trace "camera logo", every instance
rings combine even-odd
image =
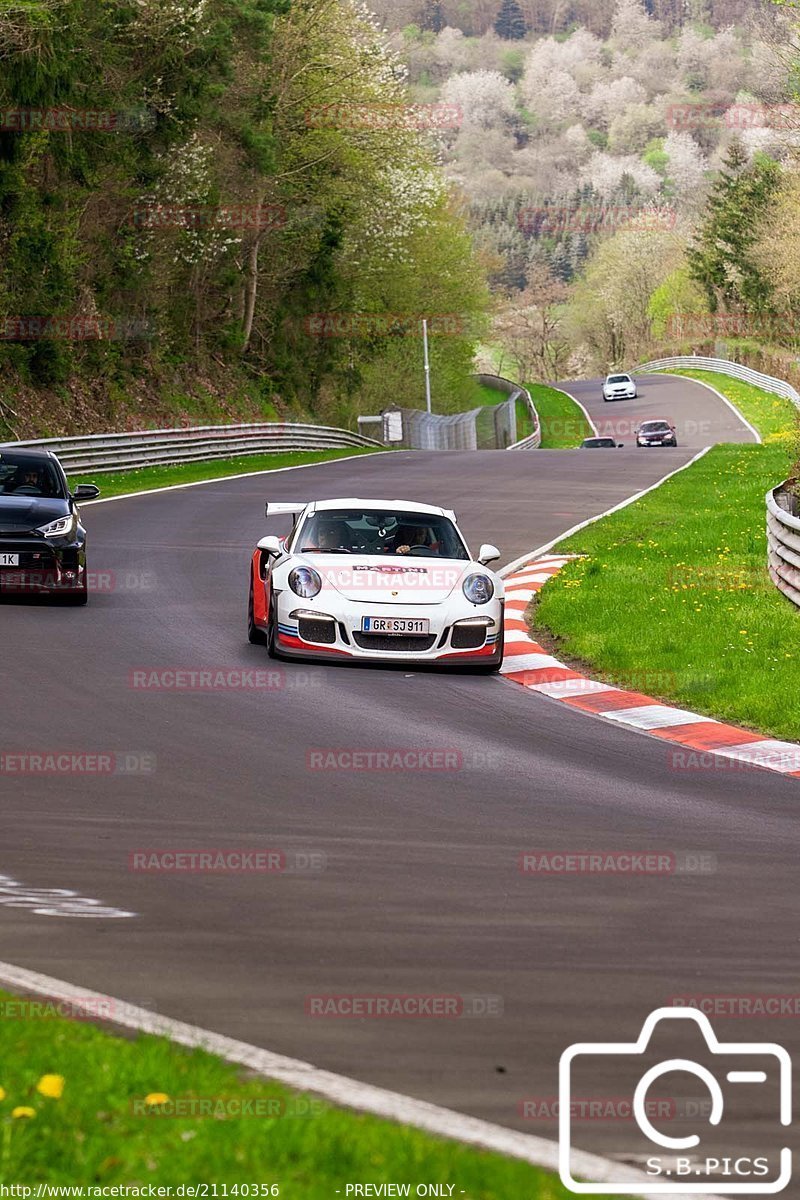
[[[725,1139],[725,1117],[738,1124],[726,1143],[741,1146],[741,1121],[760,1129],[768,1115],[774,1125],[789,1126],[791,1122],[791,1059],[785,1048],[773,1043],[720,1043],[707,1017],[696,1009],[660,1008],[647,1018],[636,1043],[575,1043],[562,1054],[559,1069],[559,1172],[563,1184],[575,1194],[641,1195],[644,1178],[648,1194],[758,1195],[779,1193],[790,1183],[793,1157],[788,1146],[758,1155],[726,1151],[713,1138]],[[605,1089],[612,1074],[617,1095],[621,1086],[631,1090],[633,1120],[627,1148],[616,1145],[608,1156],[619,1161],[619,1179],[610,1176],[597,1184],[574,1178],[571,1118],[574,1097],[586,1095],[586,1086]],[[697,1134],[689,1124],[684,1136],[673,1120],[670,1135],[654,1125],[647,1095],[657,1082],[659,1095],[670,1092],[664,1076],[703,1097],[703,1103],[685,1105],[687,1112],[702,1113],[708,1125]],[[676,1039],[698,1052],[691,1057],[672,1057]],[[622,1163],[643,1164],[638,1180],[632,1182],[630,1166]]]

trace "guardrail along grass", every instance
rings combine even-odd
[[[81,483],[97,482],[103,498],[151,489],[225,478],[232,475],[278,469],[299,465],[305,465],[376,452],[369,448],[350,447],[346,448],[309,452],[287,452],[258,455],[249,455],[217,460],[134,469],[116,472],[100,472],[96,470],[69,473],[70,486],[75,486]]]
[[[184,1049],[158,1037],[120,1038],[84,1022],[43,1015],[55,1009],[45,1001],[25,1000],[0,993],[0,1071],[1,1181],[82,1185],[210,1183],[249,1184],[239,1195],[329,1200],[350,1181],[409,1183],[413,1195],[417,1183],[452,1183],[456,1195],[472,1200],[565,1200],[569,1195],[553,1177],[522,1162],[435,1138],[404,1126],[342,1110],[260,1078],[243,1077],[244,1072],[205,1051]],[[276,1191],[255,1190],[255,1185],[275,1185]]]
[[[800,655],[798,612],[773,586],[767,574],[764,493],[787,476],[791,467],[796,411],[791,404],[715,374],[714,385],[739,405],[749,420],[770,418],[771,441],[763,445],[720,446],[636,503],[559,543],[558,551],[587,556],[569,564],[541,593],[534,615],[535,625],[558,637],[562,652],[587,664],[590,670],[619,685],[642,689],[702,713],[784,738],[800,739],[800,717],[787,698],[795,695]],[[783,407],[776,416],[771,408],[775,401]]]
[[[525,384],[530,392],[535,406],[539,415],[542,434],[541,449],[573,448],[579,445],[583,439],[593,435],[594,431],[589,425],[581,408],[566,394],[556,389],[543,384]]]

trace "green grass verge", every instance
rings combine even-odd
[[[797,420],[797,410],[789,400],[770,394],[755,386],[724,375],[699,370],[679,369],[667,373],[688,377],[709,384],[728,398],[756,428],[766,443],[777,437],[781,440]]]
[[[564,1200],[569,1195],[554,1178],[521,1162],[435,1138],[403,1126],[341,1110],[268,1081],[244,1076],[244,1072],[201,1050],[189,1051],[156,1037],[120,1038],[89,1024],[56,1017],[15,1019],[22,1001],[0,993],[4,1019],[0,1021],[0,1082],[5,1093],[0,1101],[0,1180],[80,1185],[174,1185],[181,1182],[216,1182],[278,1185],[280,1197],[301,1200],[329,1200],[349,1182],[432,1182],[450,1182],[467,1200]],[[61,1098],[47,1098],[36,1090],[43,1075],[58,1075],[65,1081]],[[161,1093],[191,1115],[167,1115],[170,1105],[144,1105],[145,1097]],[[11,1116],[17,1106],[34,1109],[34,1117]],[[251,1106],[249,1115],[241,1115],[240,1103]]]
[[[587,421],[580,407],[565,393],[543,384],[536,383],[526,385],[532,396],[534,404],[539,414],[542,431],[542,449],[575,448],[586,437],[592,436],[594,432]]]
[[[292,466],[312,464],[360,454],[367,454],[376,452],[368,448],[353,447],[312,452],[291,452],[241,456],[210,461],[160,466],[117,472],[76,472],[70,474],[70,485],[94,482],[101,488],[102,497],[107,497],[145,490],[220,478],[242,473],[284,468]]]
[[[708,378],[766,433],[765,445],[720,446],[640,501],[557,544],[560,551],[586,556],[570,564],[541,592],[534,616],[536,626],[557,638],[562,653],[589,665],[594,674],[713,716],[783,738],[800,739],[800,713],[785,697],[795,695],[799,656],[797,611],[771,584],[766,569],[764,493],[791,472],[796,435],[795,407],[723,375]]]

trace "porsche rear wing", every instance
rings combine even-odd
[[[309,501],[297,502],[275,502],[267,501],[265,505],[265,516],[268,517],[287,514],[298,514],[304,511],[308,505]]]

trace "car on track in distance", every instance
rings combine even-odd
[[[636,399],[638,394],[635,382],[629,374],[623,373],[617,373],[607,375],[602,388],[602,397],[604,401],[611,401],[623,399]]]
[[[665,419],[651,419],[641,423],[635,431],[637,447],[660,446],[677,447],[677,439],[675,426]]]
[[[503,659],[503,581],[486,567],[501,554],[494,545],[484,544],[473,558],[452,511],[411,501],[349,498],[292,503],[267,503],[267,517],[290,512],[296,519],[287,537],[267,536],[260,540],[251,558],[248,610],[248,640],[265,644],[272,657],[306,659],[430,663],[468,667],[487,672],[498,670]]]
[[[0,446],[0,596],[49,596],[76,605],[86,604],[88,597],[86,554],[86,532],[80,520],[78,501],[93,499],[100,493],[95,485],[81,485],[71,493],[64,472],[56,456],[47,451]]]
[[[597,449],[604,448],[623,448],[623,443],[617,442],[614,437],[606,436],[592,436],[584,439],[581,443],[580,448],[593,448]]]

